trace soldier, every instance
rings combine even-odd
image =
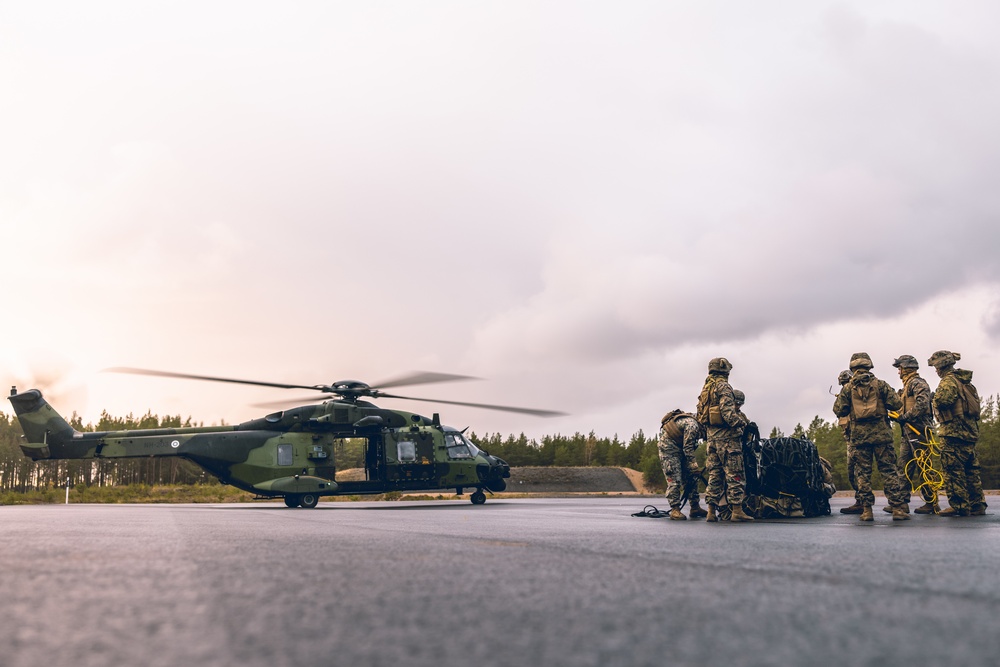
[[[874,495],[871,488],[871,479],[874,459],[883,478],[885,493],[890,504],[894,521],[910,519],[908,507],[902,497],[898,478],[892,431],[888,417],[888,410],[897,410],[902,407],[902,402],[895,390],[870,372],[873,365],[868,353],[857,353],[852,356],[849,368],[853,376],[841,390],[833,406],[836,417],[850,417],[850,441],[855,469],[855,478],[859,502],[862,506],[861,521],[873,521],[872,506],[874,502]]]
[[[690,518],[706,517],[708,512],[700,507],[698,488],[698,475],[700,471],[695,455],[699,440],[704,439],[704,430],[693,415],[674,409],[662,418],[658,446],[658,450],[667,484],[666,497],[671,507],[670,520],[687,520],[681,509],[685,496],[690,503]]]
[[[737,411],[733,390],[728,381],[728,377],[733,366],[726,358],[714,358],[708,364],[709,373],[698,400],[698,421],[706,428],[708,440],[706,466],[708,470],[708,483],[705,495],[709,505],[706,521],[718,522],[717,507],[724,496],[732,510],[731,522],[754,521],[742,508],[745,495],[744,465],[741,438],[744,428],[750,422]]]
[[[913,511],[918,514],[931,514],[940,512],[936,490],[926,483],[923,477],[921,461],[929,456],[927,440],[929,432],[933,425],[933,416],[931,406],[931,392],[928,383],[917,372],[919,365],[915,357],[908,355],[903,355],[893,361],[893,366],[898,369],[904,387],[899,392],[903,405],[897,420],[901,429],[901,443],[898,473],[902,494],[908,504],[912,493],[918,489],[925,504]]]
[[[944,440],[941,450],[941,459],[945,477],[945,487],[950,507],[941,511],[939,515],[952,517],[956,516],[985,515],[987,506],[983,492],[980,474],[980,465],[974,448],[979,436],[980,400],[977,390],[971,383],[973,372],[955,368],[955,364],[960,358],[960,354],[943,350],[935,352],[929,359],[927,363],[935,368],[940,380],[932,400],[939,424],[937,432]]]
[[[854,462],[850,440],[850,416],[839,417],[839,425],[846,444],[846,463],[848,480],[851,488],[855,490],[855,502],[853,505],[840,509],[840,512],[846,514],[862,514],[864,507],[861,502],[856,483]],[[850,381],[852,374],[850,370],[844,370],[839,374],[838,379],[839,384],[842,388]]]

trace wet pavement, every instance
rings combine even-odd
[[[833,517],[719,525],[630,517],[650,501],[663,509],[663,500],[628,497],[504,500],[500,495],[477,507],[466,502],[324,503],[312,511],[272,503],[231,505],[93,505],[0,507],[0,663],[10,667],[34,665],[408,665],[795,665],[992,664],[1000,653],[1000,513],[1000,498],[991,496],[988,516],[953,519],[922,515],[901,523],[879,510],[873,525],[836,512],[852,499],[835,497]]]

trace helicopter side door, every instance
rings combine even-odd
[[[420,431],[405,431],[396,434],[389,446],[393,449],[389,452],[395,457],[395,464],[388,467],[390,481],[424,481],[433,479],[435,475],[434,439],[431,433]]]

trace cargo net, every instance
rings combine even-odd
[[[825,469],[815,444],[809,440],[785,437],[767,439],[751,438],[743,443],[746,492],[745,510],[758,518],[799,516],[810,517],[830,514],[829,498],[833,489],[829,472]]]

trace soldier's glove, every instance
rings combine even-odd
[[[745,428],[745,433],[748,440],[759,440],[760,436],[759,429],[756,423],[751,421],[747,425]]]
[[[688,471],[693,474],[696,474],[700,472],[700,468],[697,462],[693,461],[688,464]]]

